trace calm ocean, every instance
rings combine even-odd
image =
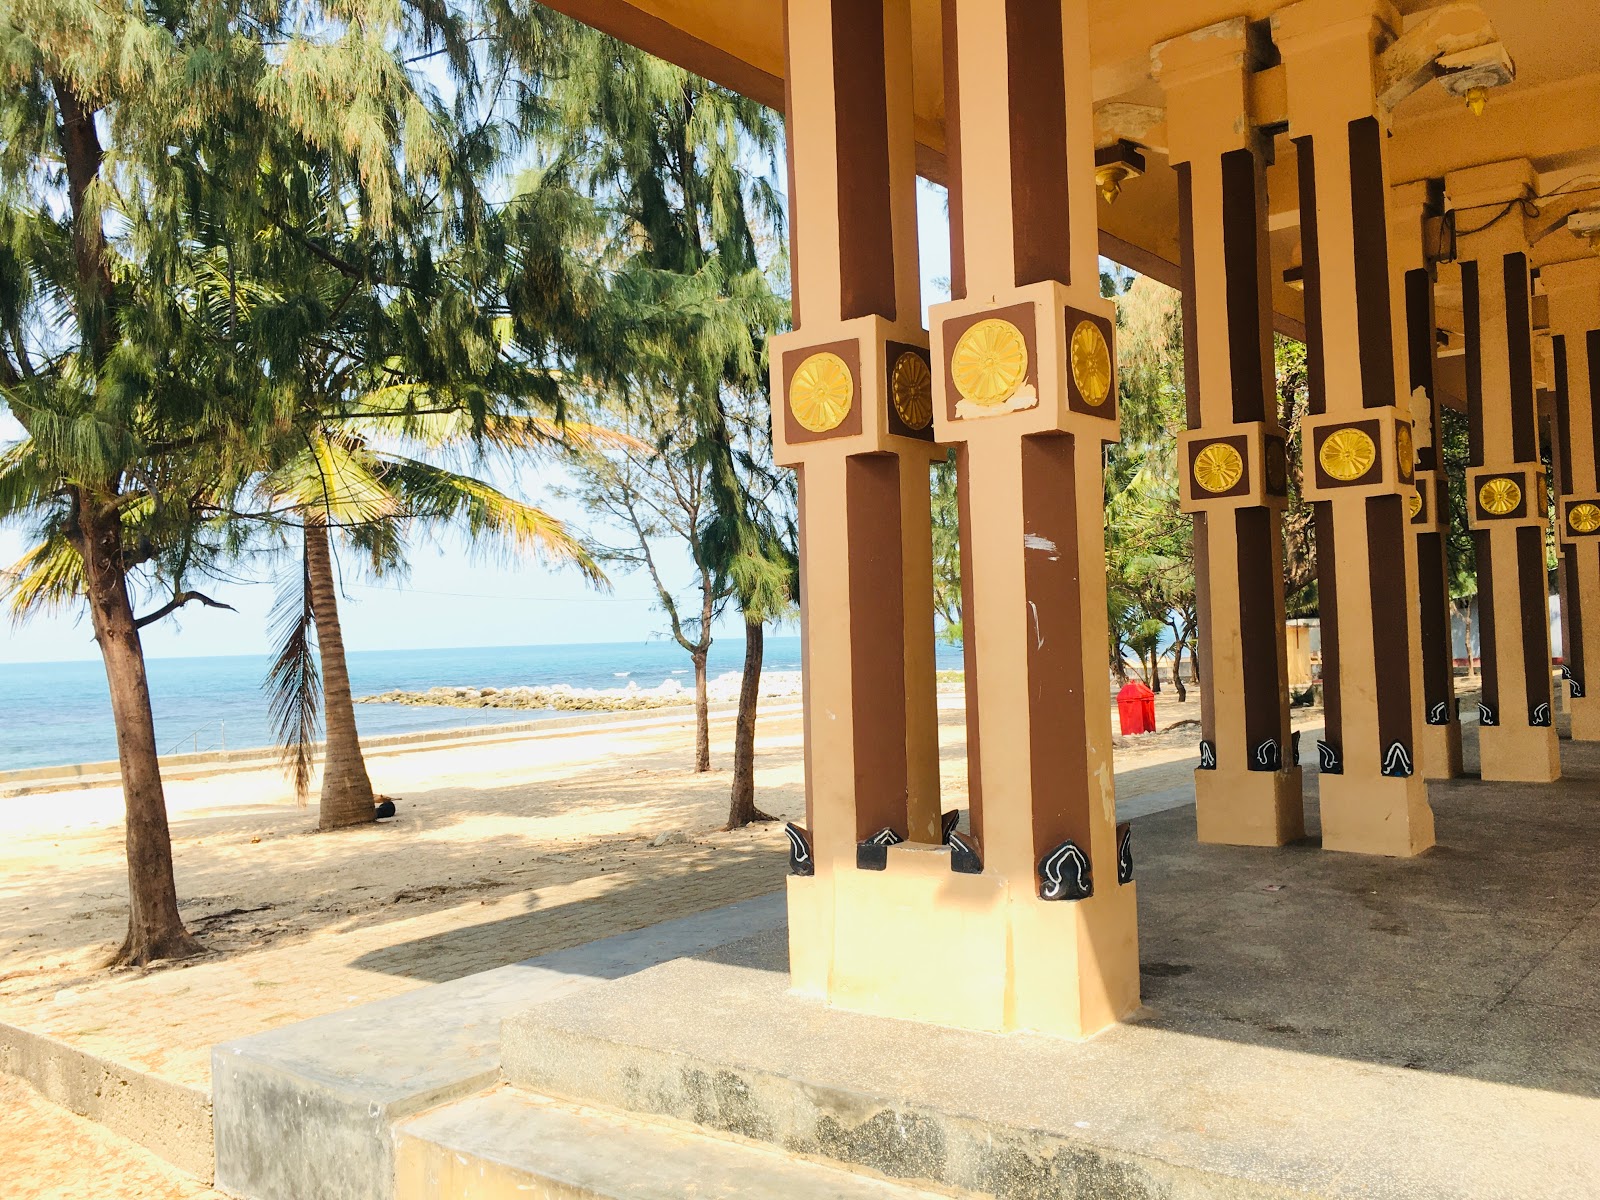
[[[570,685],[583,688],[654,687],[670,677],[692,687],[689,659],[674,643],[652,642],[355,652],[348,656],[352,687],[357,696],[392,690],[421,690],[436,686]],[[96,662],[0,664],[0,770],[112,760],[117,753],[103,668]],[[265,656],[151,659],[148,665],[159,748],[163,754],[226,747],[239,750],[273,744],[262,685],[269,661]],[[520,710],[439,708],[366,704],[357,706],[358,728],[367,735],[524,721],[562,714]],[[773,672],[800,669],[799,637],[767,637],[764,668]],[[743,639],[731,636],[714,642],[709,663],[711,677],[742,669]],[[960,649],[940,645],[940,667],[959,667]]]

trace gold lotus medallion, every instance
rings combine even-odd
[[[1414,448],[1411,427],[1405,424],[1399,424],[1396,428],[1396,442],[1397,456],[1399,468],[1402,473],[1409,476],[1412,472],[1414,461]]]
[[[1420,493],[1412,493],[1408,500],[1408,509],[1410,517],[1415,518],[1421,513],[1423,502]]]
[[[1324,471],[1332,478],[1341,482],[1352,482],[1366,475],[1376,461],[1377,451],[1372,438],[1362,430],[1347,427],[1330,434],[1323,442],[1318,454],[1318,460]]]
[[[1215,442],[1205,446],[1196,454],[1193,465],[1193,476],[1197,484],[1207,492],[1215,494],[1227,492],[1237,485],[1244,473],[1244,462],[1238,450],[1227,443]]]
[[[951,378],[963,399],[985,407],[1003,404],[1013,396],[1026,378],[1029,361],[1028,349],[1021,331],[1013,324],[1002,319],[992,318],[977,322],[961,336],[951,356]]]
[[[1502,477],[1488,480],[1479,488],[1478,501],[1483,510],[1495,516],[1504,516],[1514,511],[1522,502],[1522,490],[1514,480]]]
[[[1104,403],[1110,391],[1112,372],[1110,353],[1105,336],[1094,322],[1085,319],[1079,323],[1072,335],[1070,353],[1073,379],[1086,403],[1097,408]]]
[[[932,378],[928,365],[919,354],[906,350],[896,360],[891,375],[891,396],[895,411],[906,427],[918,431],[926,429],[932,422]]]
[[[1568,513],[1569,527],[1577,533],[1588,534],[1600,529],[1600,506],[1590,502],[1583,502],[1572,506]]]
[[[839,426],[849,414],[854,399],[855,385],[849,368],[842,358],[830,352],[820,352],[807,357],[794,373],[789,385],[789,407],[795,418],[803,428],[814,433],[828,432]]]

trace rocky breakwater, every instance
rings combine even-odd
[[[447,686],[418,691],[397,690],[358,698],[358,703],[379,703],[466,708],[500,708],[516,710],[605,711],[643,710],[693,704],[694,690],[677,679],[667,679],[654,688],[641,688],[635,680],[623,687],[611,689],[578,688],[563,684],[545,686],[489,687]],[[761,698],[797,698],[801,695],[800,672],[771,672],[761,675]],[[731,671],[708,682],[708,698],[713,704],[737,701],[742,677]]]

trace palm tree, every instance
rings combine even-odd
[[[458,410],[394,415],[392,394],[377,393],[351,406],[352,419],[308,432],[306,449],[260,480],[268,511],[276,522],[300,529],[304,557],[279,602],[276,631],[280,645],[269,675],[273,710],[299,795],[305,796],[310,783],[319,707],[327,723],[318,828],[331,830],[372,821],[375,798],[359,743],[340,620],[332,535],[337,531],[377,572],[392,571],[403,563],[405,533],[415,524],[456,524],[476,545],[499,544],[554,564],[575,566],[598,588],[609,584],[590,553],[555,518],[475,477],[428,460],[476,448],[510,454],[545,453],[601,435],[584,428],[526,415],[500,415],[475,432],[470,417]],[[424,410],[426,405],[412,388],[408,399]]]

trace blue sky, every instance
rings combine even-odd
[[[409,578],[401,585],[373,583],[353,572],[346,580],[342,613],[346,647],[353,650],[637,641],[658,637],[665,628],[646,575],[612,573],[614,592],[598,595],[571,571],[551,571],[529,562],[479,561],[462,539],[453,533],[413,550]],[[276,588],[265,576],[260,581],[220,585],[207,591],[239,611],[227,612],[194,606],[143,631],[144,646],[149,657],[200,656],[267,653],[269,618]],[[0,663],[98,658],[86,614],[74,612],[37,618],[18,628],[0,616]],[[943,189],[919,186],[919,229],[925,304],[942,299],[949,274],[948,224]],[[519,480],[521,494],[578,526],[585,524],[581,508],[553,494],[561,479],[549,467],[529,472]],[[13,563],[28,546],[23,530],[0,526],[0,564]],[[689,581],[688,557],[674,547],[662,547],[667,559],[676,563],[676,577]],[[19,428],[0,414],[0,444],[17,437]]]

